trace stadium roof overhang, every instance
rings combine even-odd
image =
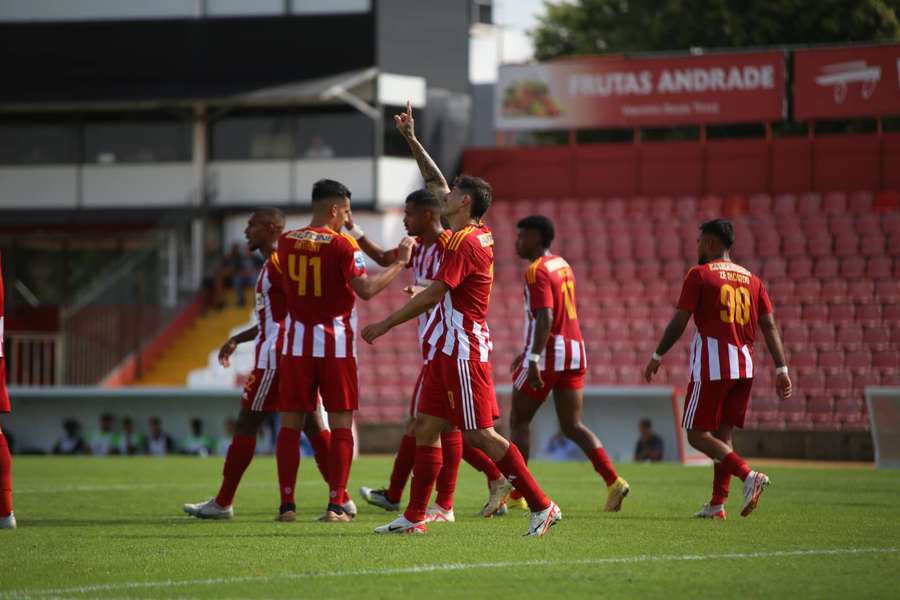
[[[247,90],[235,93],[183,98],[149,98],[128,100],[9,103],[0,103],[0,112],[26,112],[30,113],[51,112],[114,111],[184,109],[203,107],[219,112],[227,112],[234,109],[257,107],[301,106],[327,106],[350,105],[371,118],[378,118],[379,112],[372,104],[376,97],[376,83],[379,73],[379,68],[370,67],[319,78]]]

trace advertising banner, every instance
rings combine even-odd
[[[673,58],[582,58],[531,65],[502,66],[499,72],[495,102],[496,129],[501,130],[532,130],[752,122],[780,120],[785,117],[785,64],[783,51],[702,55]]]
[[[888,115],[900,115],[900,45],[797,50],[794,54],[794,78],[793,89],[794,119],[800,120]]]

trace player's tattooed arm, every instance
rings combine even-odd
[[[404,269],[410,258],[415,242],[412,238],[406,237],[401,242],[397,250],[396,257],[386,269],[377,275],[372,276],[364,275],[350,280],[350,285],[357,296],[364,300],[369,300],[388,286]]]
[[[535,327],[530,353],[540,355],[547,346],[551,335],[552,315],[552,309],[547,308],[534,311]],[[540,371],[539,362],[528,361],[528,367],[527,383],[534,389],[540,389],[544,386]]]
[[[657,355],[662,356],[676,343],[683,333],[691,317],[691,313],[689,311],[678,309],[667,326],[656,350]],[[658,370],[662,361],[651,358],[646,367],[644,372],[645,380],[649,383]]]
[[[445,178],[436,164],[416,137],[414,127],[414,120],[410,101],[408,101],[406,112],[394,116],[395,125],[408,144],[428,189],[437,199],[442,199],[450,190]]]
[[[239,344],[255,339],[258,332],[258,325],[255,325],[229,338],[220,349],[218,355],[218,363],[224,367],[230,367],[230,357],[233,353]]]
[[[767,347],[775,363],[776,368],[786,367],[787,365],[782,339],[778,328],[772,313],[768,313],[760,316],[759,321],[759,327],[765,339]],[[777,392],[782,399],[788,399],[792,394],[792,382],[787,372],[776,373],[775,383]]]
[[[450,289],[446,283],[438,280],[433,282],[430,286],[414,296],[401,308],[382,321],[368,326],[363,329],[362,336],[367,343],[372,344],[377,338],[382,336],[395,327],[412,319],[425,312],[437,304]]]

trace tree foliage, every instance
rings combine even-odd
[[[546,14],[533,34],[537,59],[543,60],[567,55],[686,50],[693,47],[713,48],[899,40],[900,36],[900,0],[571,0],[567,2],[548,2]]]

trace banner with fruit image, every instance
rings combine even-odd
[[[671,58],[631,58],[587,57],[529,65],[505,65],[500,68],[495,99],[496,129],[501,130],[535,130],[601,127],[659,126],[686,124],[757,122],[780,120],[785,117],[785,64],[783,51],[728,53]]]

